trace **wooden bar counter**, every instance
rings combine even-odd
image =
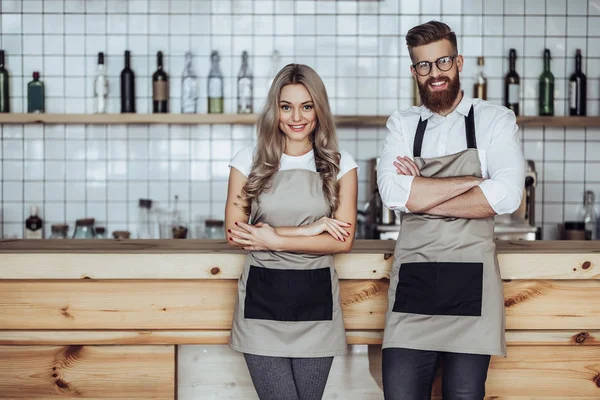
[[[112,399],[256,399],[242,356],[226,348],[236,294],[236,281],[242,270],[244,252],[230,248],[225,241],[187,240],[46,240],[42,241],[0,240],[0,399],[55,399],[59,398]],[[508,357],[493,357],[487,383],[487,396],[491,399],[600,399],[600,242],[518,241],[497,243],[505,296]],[[380,351],[394,241],[357,241],[351,254],[336,255],[336,266],[341,282],[341,299],[350,350],[349,355],[335,359],[325,395],[325,399],[382,399]],[[439,378],[434,388],[434,399],[441,395]]]

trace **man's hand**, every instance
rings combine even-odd
[[[396,168],[398,175],[417,176],[421,176],[419,167],[417,166],[415,162],[408,157],[397,157],[393,164]]]

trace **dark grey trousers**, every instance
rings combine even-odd
[[[334,357],[312,358],[291,358],[263,356],[244,354],[247,365],[255,388],[260,400],[320,400],[323,395],[332,363]]]
[[[397,348],[385,348],[382,353],[383,381],[385,400],[430,400],[432,387],[436,370],[436,365],[440,360],[443,364],[442,387],[442,399],[447,400],[483,400],[485,393],[485,387],[490,359],[489,355],[464,354]]]

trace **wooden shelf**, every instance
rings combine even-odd
[[[0,124],[108,124],[112,125],[125,124],[174,124],[191,125],[214,124],[228,124],[251,125],[256,124],[258,114],[49,114],[39,114],[11,113],[9,114],[0,114]],[[517,118],[518,124],[523,127],[600,127],[600,116],[584,117],[551,117],[526,116]],[[384,127],[389,116],[354,116],[340,115],[335,117],[337,126],[367,126]]]

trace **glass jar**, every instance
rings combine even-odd
[[[225,239],[224,225],[224,221],[222,220],[207,219],[205,222],[205,235],[204,235],[206,239]]]
[[[106,234],[106,230],[105,227],[101,226],[99,226],[95,228],[95,233],[96,239],[105,239],[107,238]]]
[[[148,199],[139,199],[138,215],[137,238],[140,239],[150,239],[154,238],[153,230],[152,229],[154,225],[152,218],[152,200]]]
[[[94,230],[95,218],[86,218],[84,219],[80,219],[76,220],[76,224],[73,236],[73,239],[95,239],[95,228]]]
[[[50,239],[67,239],[68,231],[68,224],[54,224],[52,225],[51,226],[51,234]]]

